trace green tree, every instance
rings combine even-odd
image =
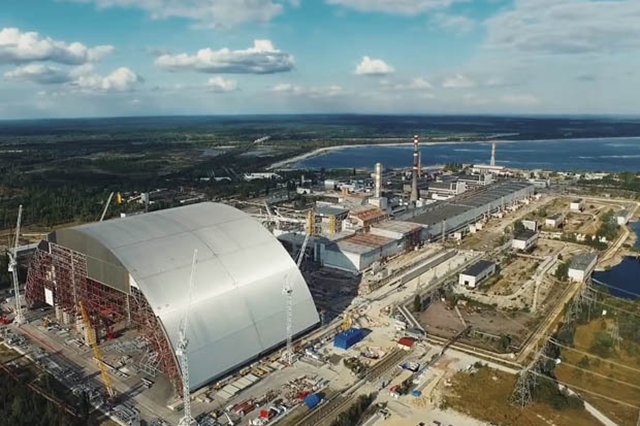
[[[554,274],[554,275],[558,280],[562,281],[566,281],[568,277],[569,264],[564,262],[563,262],[558,265]]]

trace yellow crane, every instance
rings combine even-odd
[[[78,304],[80,308],[84,323],[87,330],[87,334],[89,341],[94,353],[94,356],[98,362],[102,378],[108,394],[111,399],[115,398],[115,392],[113,388],[103,360],[101,352],[97,343],[95,331],[91,325],[89,317],[81,301],[79,301]]]

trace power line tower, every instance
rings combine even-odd
[[[533,398],[532,392],[536,385],[536,377],[537,373],[536,370],[538,369],[541,356],[547,350],[548,341],[545,341],[542,347],[534,356],[532,360],[521,372],[517,381],[513,392],[511,398],[512,403],[519,405],[523,408],[532,402]]]
[[[16,324],[20,325],[24,323],[25,321],[24,315],[22,309],[19,285],[18,268],[18,263],[17,261],[19,240],[22,212],[22,204],[19,207],[16,225],[16,232],[13,250],[9,250],[9,261],[8,270],[11,274],[13,283],[16,308],[15,318],[14,320]]]
[[[196,420],[192,417],[191,410],[190,387],[187,350],[189,343],[187,336],[189,311],[191,303],[193,286],[195,274],[195,269],[197,261],[197,250],[194,250],[189,285],[189,292],[187,304],[185,308],[185,312],[179,328],[179,341],[176,353],[179,362],[182,375],[183,393],[183,415],[179,422],[178,426],[197,426]]]

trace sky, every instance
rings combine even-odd
[[[640,0],[22,0],[4,2],[0,16],[0,119],[193,114],[368,113],[387,114],[640,114]]]

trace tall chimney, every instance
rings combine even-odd
[[[495,166],[495,162],[496,146],[496,142],[493,142],[492,145],[492,151],[490,164],[491,166]]]
[[[419,136],[415,134],[413,143],[414,145],[413,160],[412,183],[412,187],[410,200],[413,204],[419,199],[418,184],[418,178],[419,156]]]
[[[376,163],[375,168],[375,195],[374,193],[375,198],[381,198],[382,194],[382,164],[380,163]]]

